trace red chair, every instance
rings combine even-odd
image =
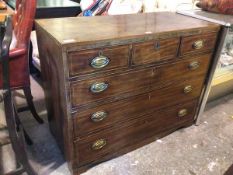
[[[1,85],[4,91],[3,92],[3,98],[5,110],[6,122],[8,130],[10,141],[13,149],[15,153],[17,164],[17,169],[7,173],[4,175],[18,175],[24,173],[22,172],[27,172],[28,175],[37,175],[37,174],[33,169],[30,164],[28,159],[26,150],[25,146],[24,137],[26,138],[24,130],[16,113],[15,112],[14,105],[13,103],[11,89],[9,81],[9,76],[10,72],[9,65],[10,60],[9,57],[9,48],[12,36],[12,28],[11,17],[7,17],[6,20],[3,25],[1,23],[0,28],[0,61],[3,72],[4,72],[3,77],[3,81]]]
[[[30,84],[29,61],[29,51],[30,35],[33,25],[35,15],[36,7],[36,0],[16,0],[16,4],[15,13],[13,17],[13,36],[15,41],[13,45],[13,49],[10,49],[9,55],[10,61],[9,65],[10,69],[10,88],[13,90],[23,89],[29,108],[34,117],[39,123],[43,123],[43,121],[38,115],[35,109],[33,102],[33,98],[31,94]],[[0,76],[0,89],[2,89],[2,76]],[[0,67],[0,75],[2,74],[2,70]]]

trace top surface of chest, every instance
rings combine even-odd
[[[72,44],[79,45],[83,45],[98,42],[102,42],[118,40],[129,40],[133,38],[142,38],[153,36],[158,36],[156,37],[165,36],[169,37],[172,36],[189,35],[193,33],[201,33],[205,31],[217,31],[219,27],[218,25],[200,20],[193,18],[188,17],[174,13],[166,12],[160,12],[158,13],[132,14],[128,15],[105,16],[97,17],[77,17],[65,18],[49,19],[37,20],[37,24],[50,34],[54,38],[61,44],[64,45]]]

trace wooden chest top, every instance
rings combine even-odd
[[[167,37],[203,33],[207,30],[217,31],[219,29],[219,25],[204,21],[169,12],[160,12],[156,13],[147,13],[143,14],[107,16],[95,17],[76,17],[66,18],[46,19],[38,20],[35,22],[46,31],[62,45],[73,44],[78,45],[82,45],[90,43],[96,43],[110,41],[112,42],[122,40],[129,40],[133,38],[146,38],[150,39]]]

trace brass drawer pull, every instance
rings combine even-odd
[[[100,55],[92,59],[91,64],[92,67],[96,69],[98,69],[106,67],[109,63],[110,62],[108,58],[107,57],[100,54]]]
[[[95,150],[99,150],[103,148],[105,145],[106,147],[107,141],[104,139],[98,139],[100,140],[96,140],[92,145],[92,149]]]
[[[99,111],[97,112],[93,114],[92,113],[91,120],[94,122],[99,122],[103,120],[107,117],[107,112],[103,111]]]
[[[90,89],[92,93],[99,93],[104,91],[108,88],[108,84],[104,82],[99,82],[101,83],[95,83],[91,85]]]
[[[198,40],[194,42],[192,46],[193,48],[194,49],[198,49],[196,50],[203,48],[204,46],[204,41],[202,40]]]
[[[188,67],[190,70],[197,70],[195,69],[199,68],[200,64],[198,61],[194,61],[190,63]]]
[[[188,110],[186,109],[181,109],[178,113],[178,114],[179,117],[183,117],[187,115],[188,114]]]
[[[186,87],[185,85],[184,92],[185,94],[189,94],[188,93],[192,92],[193,89],[191,85],[187,85]]]

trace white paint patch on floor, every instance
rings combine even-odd
[[[216,162],[210,162],[208,165],[208,167],[209,171],[213,172],[214,168],[217,164]]]

